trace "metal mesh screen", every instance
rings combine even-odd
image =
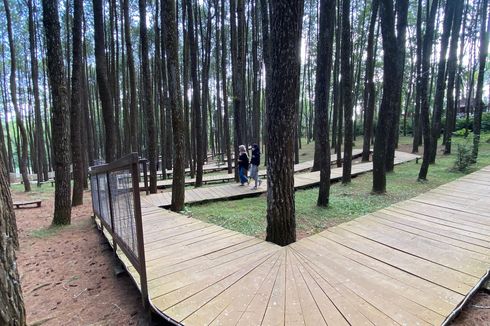
[[[92,196],[92,200],[93,210],[96,215],[100,216],[100,207],[98,191],[97,178],[97,176],[96,175],[92,175],[90,179],[91,191]]]
[[[128,250],[138,259],[138,254],[136,224],[134,213],[134,201],[132,179],[131,172],[128,168],[123,170],[115,171],[110,173],[110,191],[113,213],[113,228],[114,232],[122,241]]]
[[[111,227],[112,227],[110,212],[109,199],[110,201],[109,194],[109,189],[107,179],[107,175],[105,173],[97,175],[98,179],[99,201],[100,205],[99,210],[99,217],[104,220],[105,223]]]

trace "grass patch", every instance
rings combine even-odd
[[[30,233],[30,236],[41,239],[49,238],[56,235],[62,230],[68,227],[69,226],[49,226],[49,227],[32,230]]]
[[[40,187],[38,187],[36,181],[31,181],[31,192],[27,193],[30,196],[35,197],[50,198],[54,192],[55,188],[54,186],[51,186],[51,182],[48,182],[43,184],[42,183]],[[22,184],[12,184],[11,187],[11,191],[14,192],[20,193],[24,192],[24,185]]]
[[[428,182],[421,183],[417,181],[420,163],[410,162],[395,167],[395,172],[387,174],[387,192],[384,196],[371,194],[372,182],[372,173],[367,173],[353,179],[351,184],[345,185],[338,183],[332,185],[331,189],[330,204],[329,208],[320,208],[316,206],[318,188],[298,190],[295,194],[297,231],[306,234],[316,233],[329,227],[378,210],[400,201],[406,200],[465,175],[464,173],[452,171],[456,158],[456,154],[438,156],[436,164],[429,166]],[[222,201],[190,206],[186,207],[187,214],[198,219],[249,235],[261,237],[265,234],[267,201],[266,196],[262,196],[238,200]],[[478,162],[469,169],[468,174],[490,164],[490,145],[485,136],[482,140],[479,153]],[[457,144],[469,141],[461,137],[453,137],[453,148],[456,153]],[[411,144],[412,139],[408,137],[400,137],[400,144]]]
[[[51,226],[35,229],[29,232],[29,235],[36,238],[43,239],[49,238],[57,235],[61,232],[65,230],[71,230],[79,228],[86,228],[93,227],[93,221],[90,219],[86,220],[76,222],[78,223],[74,223],[67,225],[49,225]]]

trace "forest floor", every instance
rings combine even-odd
[[[48,183],[39,190],[33,184],[33,192],[25,195],[17,185],[13,187],[13,200],[43,199],[42,207],[15,210],[19,232],[20,248],[17,257],[29,325],[149,325],[149,319],[141,304],[141,296],[127,273],[116,277],[113,270],[116,265],[112,250],[93,223],[90,193],[85,192],[84,205],[73,209],[72,225],[64,227],[51,227],[54,200],[53,189]],[[298,237],[303,237],[321,230],[415,195],[457,178],[463,174],[448,172],[455,159],[454,155],[439,158],[438,163],[429,169],[429,182],[422,184],[415,181],[420,164],[410,163],[396,167],[394,172],[388,176],[388,196],[370,196],[371,173],[354,178],[352,186],[332,185],[331,209],[318,211],[314,204],[317,188],[297,191],[296,198],[299,232]],[[267,198],[261,197],[191,206],[187,210],[195,217],[263,238],[264,204]],[[467,305],[454,324],[459,325],[490,325],[490,293],[481,290]],[[484,143],[480,151],[480,162],[474,169],[490,164],[490,143]],[[408,138],[401,138],[399,150],[411,151]],[[232,220],[246,220],[245,224],[236,224]],[[304,150],[309,151],[314,147],[309,144]],[[311,155],[307,153],[301,157],[306,160]],[[226,214],[232,218],[225,219]]]
[[[84,205],[73,209],[71,226],[62,227],[50,227],[54,208],[53,194],[48,192],[27,194],[17,192],[13,194],[13,201],[37,198],[43,198],[42,207],[38,208],[15,209],[20,245],[20,249],[17,254],[17,261],[20,272],[28,325],[148,325],[147,315],[142,306],[139,292],[128,275],[124,274],[116,277],[114,273],[115,259],[111,248],[96,228],[91,217],[92,211],[90,193],[86,192],[84,198]]]

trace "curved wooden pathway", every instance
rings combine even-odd
[[[228,182],[234,180],[234,173],[231,174],[225,173],[213,175],[205,175],[209,173],[205,173],[203,179],[203,184],[215,183],[224,182]],[[294,172],[296,173],[303,172],[309,170],[313,167],[313,160],[303,162],[294,165]],[[219,166],[213,162],[212,164],[204,165],[203,170],[206,172],[214,172],[227,169],[226,165],[220,164]],[[172,187],[172,179],[167,179],[163,180],[157,180],[157,188],[167,188]],[[362,156],[362,149],[353,149],[352,154],[352,158],[356,159]],[[185,185],[191,185],[195,184],[196,178],[185,178]],[[266,177],[266,168],[262,166],[259,170],[259,177]],[[334,165],[337,159],[337,154],[331,155],[331,161]],[[145,187],[144,182],[140,182],[140,189],[144,191]],[[172,174],[172,170],[167,170],[167,174]],[[190,171],[187,167],[186,173]]]
[[[187,189],[185,193],[185,204],[192,204],[218,200],[235,199],[256,196],[267,192],[267,182],[263,179],[262,186],[256,190],[252,190],[247,186],[241,186],[236,183],[217,186]],[[320,171],[314,172],[296,173],[294,179],[295,189],[301,189],[315,186],[319,184],[320,176]],[[162,192],[160,193],[144,196],[145,200],[150,201],[153,205],[167,208],[171,206],[171,192]],[[372,161],[365,163],[360,163],[352,165],[352,175],[355,176],[368,172],[372,170]],[[420,156],[412,154],[398,151],[395,154],[395,164],[400,164],[414,160]],[[342,168],[333,168],[331,171],[331,180],[336,181],[342,178]],[[313,163],[310,161],[304,163],[302,167],[308,165],[310,169]]]
[[[446,323],[451,315],[488,274],[490,263],[490,166],[406,201],[398,203],[283,247],[156,207],[150,196],[141,198],[149,295],[153,309],[172,321],[186,325],[438,325]],[[120,256],[133,277],[138,284],[138,275],[125,258]]]

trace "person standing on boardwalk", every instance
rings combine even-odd
[[[248,169],[249,165],[249,159],[247,154],[245,145],[240,145],[239,148],[239,157],[238,161],[239,167],[239,175],[241,186],[244,186],[245,183],[249,183],[247,176]]]
[[[258,186],[262,185],[261,184],[261,180],[259,178],[258,172],[260,161],[260,150],[258,145],[253,143],[252,148],[252,153],[250,163],[251,163],[251,167],[250,178],[254,179],[255,181],[255,186],[250,189],[252,190],[256,190]]]

